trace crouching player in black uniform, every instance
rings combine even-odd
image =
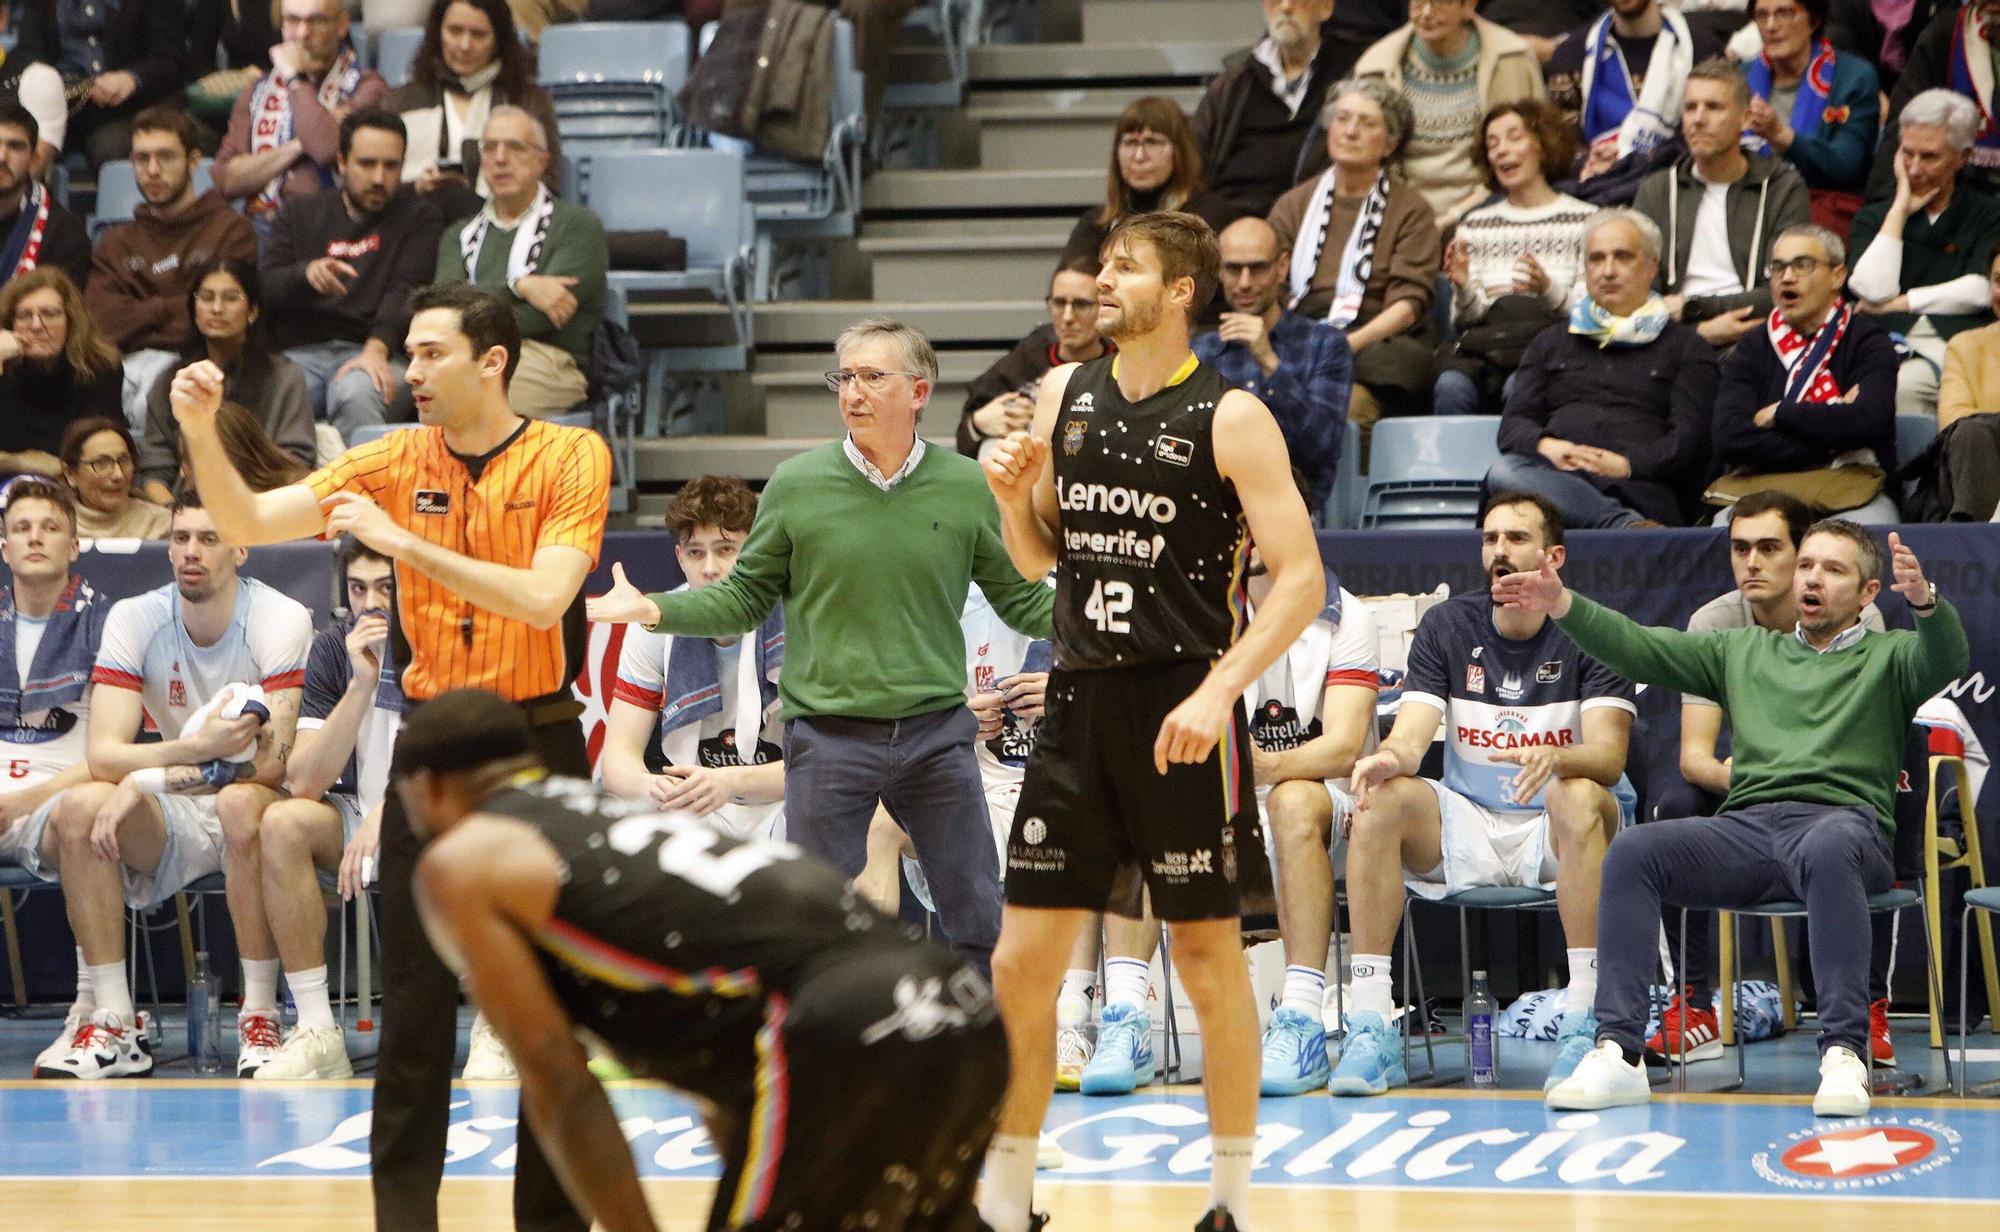
[[[588,1069],[578,1031],[597,1037],[637,1076],[663,1081],[702,1100],[724,1169],[708,1228],[775,1231],[979,1232],[973,1192],[1007,1079],[1006,1045],[987,984],[948,952],[913,938],[854,894],[839,874],[786,844],[736,841],[685,812],[659,812],[541,770],[520,712],[490,693],[451,691],[415,710],[399,738],[391,775],[418,833],[430,841],[415,878],[419,907],[428,934],[501,1036],[520,1072],[524,1110],[573,1200],[606,1232],[656,1229],[610,1101]]]

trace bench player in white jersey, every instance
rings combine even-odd
[[[1553,886],[1569,948],[1570,982],[1550,1085],[1566,1077],[1594,1044],[1598,888],[1604,853],[1619,821],[1621,783],[1635,708],[1633,686],[1588,656],[1546,617],[1496,607],[1484,588],[1440,603],[1425,614],[1413,636],[1398,719],[1379,750],[1356,763],[1352,775],[1357,807],[1350,830],[1346,875],[1354,942],[1346,1040],[1328,1087],[1337,1095],[1379,1094],[1408,1080],[1391,1032],[1390,949],[1402,914],[1405,887],[1432,899],[1476,886]],[[1490,497],[1481,515],[1483,573],[1490,579],[1534,567],[1540,551],[1559,569],[1564,559],[1560,516],[1542,497],[1502,492]],[[1446,725],[1443,781],[1413,777],[1441,722]]]
[[[782,612],[775,612],[757,631],[741,637],[713,639],[675,636],[635,627],[627,629],[609,708],[599,770],[605,787],[617,795],[694,813],[738,839],[783,838],[784,767],[777,687],[784,647]],[[755,517],[758,498],[740,479],[703,475],[683,487],[668,505],[665,519],[688,590],[698,590],[729,576]]]
[[[1347,777],[1357,759],[1374,748],[1380,660],[1376,623],[1365,603],[1341,587],[1332,569],[1326,571],[1327,606],[1286,652],[1246,692],[1256,793],[1275,874],[1279,928],[1287,966],[1280,1001],[1264,1031],[1260,1093],[1267,1096],[1295,1095],[1324,1087],[1330,1077],[1323,1013],[1327,958],[1335,910],[1332,846],[1353,808]],[[1266,582],[1259,558],[1252,553],[1249,586],[1252,610]]]
[[[89,705],[89,681],[110,604],[72,570],[79,551],[73,503],[66,487],[26,476],[7,485],[0,509],[0,556],[8,567],[11,583],[0,595],[0,760],[0,863],[17,864],[51,882],[58,878],[52,863],[44,861],[39,849],[47,837],[51,802],[64,790],[89,779],[85,742]],[[36,1061],[37,1067],[67,1051],[75,1034],[97,1009],[88,971],[78,950],[78,994],[66,1018],[63,1034]]]
[[[223,797],[225,824],[237,809],[255,810],[262,892],[253,902],[246,894],[231,904],[264,913],[254,925],[273,934],[298,1018],[278,1052],[255,1071],[257,1081],[289,1081],[350,1078],[353,1074],[341,1030],[332,1010],[325,956],[326,911],[322,899],[321,876],[331,877],[344,898],[363,892],[366,862],[379,848],[380,809],[400,709],[378,704],[382,663],[395,596],[394,563],[356,539],[343,539],[340,546],[346,612],[315,634],[307,659],[296,745],[286,766],[286,797],[229,791]]]
[[[149,1074],[154,1061],[137,1036],[125,970],[124,908],[149,909],[204,875],[229,867],[229,891],[246,981],[239,1020],[238,1076],[249,1076],[279,1048],[276,941],[242,926],[235,900],[259,889],[254,845],[225,844],[217,792],[277,792],[293,739],[312,624],[302,604],[237,572],[248,553],[225,543],[195,497],[188,495],[175,505],[168,550],[175,581],[112,606],[93,673],[87,745],[93,780],[68,789],[56,800],[49,827],[70,923],[83,950],[99,1008],[68,1050],[37,1075],[89,1079]],[[189,721],[233,685],[261,686],[264,716],[250,709],[232,719],[218,712],[196,726]],[[150,713],[163,739],[139,743],[143,719]]]

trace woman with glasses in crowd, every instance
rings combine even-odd
[[[409,83],[387,94],[382,106],[401,117],[409,134],[402,179],[433,199],[448,219],[476,212],[489,192],[482,181],[471,182],[467,174],[477,175],[476,147],[490,109],[506,103],[521,107],[539,119],[548,138],[550,158],[545,178],[551,192],[557,191],[560,160],[557,117],[548,94],[536,83],[532,55],[518,37],[512,12],[506,0],[437,0],[425,22],[423,39],[411,64]]]
[[[196,335],[179,362],[161,373],[149,393],[145,429],[139,456],[139,486],[147,499],[170,504],[177,475],[180,431],[169,404],[173,377],[186,365],[206,358],[225,373],[224,398],[245,407],[262,431],[299,464],[309,469],[316,461],[315,417],[302,371],[288,359],[271,351],[259,325],[262,298],[260,277],[254,264],[237,258],[217,258],[196,269],[187,307]]]
[[[137,452],[128,427],[122,417],[90,417],[71,423],[60,445],[61,474],[75,494],[77,535],[82,538],[166,539],[171,525],[171,514],[165,506],[140,498],[135,491]]]
[[[1053,274],[1046,303],[1050,321],[1034,330],[969,385],[957,437],[958,451],[978,459],[985,443],[1030,426],[1040,380],[1057,365],[1091,361],[1116,350],[1115,344],[1099,335],[1096,328],[1098,308],[1096,277],[1100,267],[1095,255],[1073,254],[1063,260]]]
[[[1128,104],[1117,121],[1107,178],[1105,203],[1086,210],[1073,229],[1062,254],[1065,264],[1073,258],[1097,260],[1105,237],[1126,216],[1157,211],[1184,211],[1208,216],[1213,206],[1205,191],[1200,153],[1187,116],[1173,100],[1159,96],[1144,96]],[[1229,220],[1209,217],[1212,226]]]
[[[57,267],[40,267],[12,279],[0,291],[0,392],[0,473],[36,473],[53,478],[62,474],[58,453],[67,427],[76,420],[97,415],[122,419],[122,371],[119,353],[95,326],[74,283]]]

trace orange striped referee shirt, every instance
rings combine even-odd
[[[441,428],[404,428],[352,449],[303,480],[319,500],[349,490],[368,496],[398,523],[433,543],[471,558],[526,569],[542,546],[569,546],[585,552],[595,568],[608,515],[611,460],[605,441],[595,431],[533,420],[487,459],[476,480],[466,461],[449,451]],[[421,572],[398,565],[398,616],[411,651],[402,686],[411,700],[425,700],[452,688],[485,688],[511,701],[525,701],[568,689],[573,675],[564,630],[581,622],[566,619],[545,630],[486,611]]]

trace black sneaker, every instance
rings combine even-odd
[[[1232,1216],[1227,1211],[1220,1208],[1211,1208],[1196,1225],[1195,1232],[1237,1232],[1237,1225]]]
[[[1041,1232],[1050,1221],[1050,1215],[1046,1212],[1033,1212],[1031,1216],[1028,1232]]]

